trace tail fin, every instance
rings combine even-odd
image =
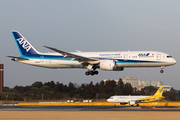
[[[39,53],[25,38],[17,31],[12,31],[12,33],[14,37],[18,47],[21,55],[24,56],[28,56],[35,55]]]
[[[162,97],[163,92],[164,88],[164,86],[160,86],[160,87],[157,91],[153,96],[160,97]]]

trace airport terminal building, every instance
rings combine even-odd
[[[158,81],[143,81],[137,80],[137,77],[135,76],[123,76],[122,79],[122,81],[125,83],[123,84],[130,83],[133,88],[138,88],[136,89],[140,90],[145,87],[148,86],[154,86],[158,87],[164,84],[162,83],[164,82]],[[167,85],[164,85],[164,91],[170,91],[171,90],[171,86]],[[104,82],[111,80],[109,79],[105,79]],[[117,84],[119,80],[114,80],[116,83]]]

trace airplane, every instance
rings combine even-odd
[[[164,88],[164,86],[160,86],[160,87],[157,91],[153,96],[117,96],[119,95],[115,96],[111,96],[108,100],[107,98],[107,102],[115,103],[116,106],[116,103],[121,103],[119,104],[124,105],[128,104],[132,106],[136,104],[137,104],[138,107],[140,105],[137,103],[146,103],[156,101],[161,100],[165,98],[166,97],[162,96]]]
[[[163,73],[163,69],[167,66],[173,65],[176,64],[176,60],[174,59],[168,54],[160,52],[152,51],[125,51],[103,52],[83,52],[79,51],[75,52],[67,52],[50,47],[46,46],[42,46],[44,47],[56,52],[57,53],[42,53],[36,50],[18,31],[12,30],[12,33],[14,37],[16,43],[19,49],[19,51],[21,55],[20,57],[10,56],[6,56],[12,58],[12,60],[18,62],[30,65],[49,68],[58,68],[56,69],[65,68],[86,68],[89,70],[84,73],[87,75],[97,75],[99,72],[95,70],[98,69],[112,71],[123,71],[125,67],[161,67],[161,71],[159,72]]]

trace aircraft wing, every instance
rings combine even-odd
[[[100,62],[99,61],[98,59],[89,58],[82,56],[77,55],[70,53],[60,50],[58,50],[58,49],[46,46],[43,45],[43,47],[45,47],[52,50],[61,54],[65,57],[71,58],[72,60],[76,60],[81,63],[92,63],[96,64]]]

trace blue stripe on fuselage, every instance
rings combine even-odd
[[[48,55],[34,54],[36,55],[26,56],[22,56],[19,58],[34,59],[39,59],[43,60],[41,59],[48,60],[58,60],[71,61],[75,61],[77,60],[73,60],[70,58],[62,56]],[[126,60],[122,59],[116,59],[108,58],[110,59],[106,58],[97,58],[95,59],[104,60],[115,60],[117,64],[118,63],[161,63],[161,61],[152,61],[138,60],[130,60],[124,59]]]
[[[37,55],[26,56],[22,56],[19,58],[33,59],[40,59],[43,60],[41,59],[48,60],[60,60],[71,61],[72,59],[67,57],[61,56],[48,55],[44,55],[36,54]],[[74,59],[74,61],[75,61],[75,60]]]

